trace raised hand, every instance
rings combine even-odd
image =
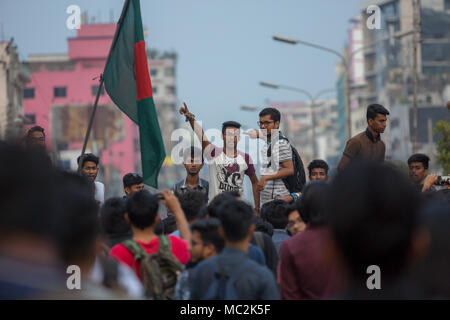
[[[195,118],[195,116],[191,113],[190,113],[188,108],[185,102],[183,102],[184,107],[181,107],[179,110],[179,112],[180,114],[185,116],[186,117],[186,121],[190,120],[194,120]]]
[[[163,203],[164,203],[169,210],[171,212],[175,214],[180,210],[182,210],[179,202],[177,197],[169,190],[167,190],[165,189],[160,192],[164,199],[160,201]]]
[[[183,102],[184,107],[180,107],[179,111],[181,115],[185,115],[186,117],[186,114],[189,114],[189,111],[187,106],[185,102]]]

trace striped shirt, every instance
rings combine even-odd
[[[272,144],[271,151],[271,156],[267,157],[267,151],[270,144],[265,144],[261,151],[263,163],[260,172],[261,176],[273,174],[280,170],[281,166],[280,163],[292,160],[292,150],[289,142],[284,139],[279,139]],[[261,205],[274,199],[286,197],[290,194],[282,179],[268,180],[264,189],[260,193],[260,205]],[[270,166],[268,167],[269,162]]]

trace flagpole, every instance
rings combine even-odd
[[[121,15],[117,24],[115,32],[106,62],[104,67],[103,72],[100,76],[100,80],[93,109],[91,114],[83,145],[79,163],[78,164],[78,173],[81,169],[82,157],[85,153],[91,130],[96,111],[98,102],[100,95],[104,82],[103,74],[110,59],[112,52],[117,41],[118,35],[126,12],[129,4],[130,0],[125,0],[125,2],[122,10]]]

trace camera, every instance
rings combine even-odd
[[[435,185],[440,186],[450,186],[450,176],[438,176],[437,181],[436,179]]]
[[[159,193],[158,193],[155,195],[158,200],[164,200],[164,198],[163,194]]]

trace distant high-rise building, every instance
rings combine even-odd
[[[413,91],[414,75],[413,69],[414,9],[412,0],[370,0],[361,5],[361,15],[362,21],[366,21],[368,17],[366,10],[369,5],[377,5],[381,12],[381,29],[368,29],[363,22],[363,38],[365,46],[376,45],[364,51],[365,73],[366,88],[363,101],[366,105],[370,103],[380,103],[386,106],[391,112],[387,129],[383,139],[386,141],[388,159],[405,161],[412,152],[412,141],[413,137],[412,124]],[[439,117],[450,120],[450,116],[445,112],[446,92],[450,92],[450,0],[421,0],[418,15],[420,38],[417,51],[418,89],[417,96],[419,120],[418,125],[418,150],[429,154],[433,164],[435,153],[434,144],[436,137],[430,136],[429,132]],[[432,108],[427,111],[421,111],[422,108]]]
[[[327,161],[332,160],[337,157],[338,149],[338,141],[336,138],[336,123],[338,115],[336,108],[336,100],[332,99],[328,100],[320,100],[315,102],[314,111],[315,109],[315,141],[317,149],[317,154],[313,157],[312,114],[310,102],[271,102],[270,106],[278,109],[281,114],[281,131],[298,150],[306,167],[313,158],[320,158]]]

